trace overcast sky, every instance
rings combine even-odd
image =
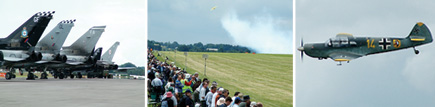
[[[104,33],[103,33],[96,46],[99,47],[103,47],[103,52],[110,48],[111,45],[117,41],[121,42],[114,57],[113,61],[118,64],[122,64],[127,62],[131,62],[138,66],[145,66],[146,47],[145,41],[146,29],[146,7],[144,0],[78,0],[70,1],[48,0],[10,0],[8,1],[0,1],[0,13],[2,14],[0,28],[0,34],[2,38],[7,36],[22,24],[34,14],[38,12],[49,11],[56,11],[53,18],[49,24],[41,38],[51,31],[56,24],[63,20],[76,19],[75,26],[73,27],[66,40],[64,46],[69,46],[89,29],[93,26],[107,25]]]
[[[249,47],[260,53],[279,53],[292,54],[292,0],[276,0],[272,1],[266,0],[189,0],[149,0],[148,3],[149,8],[148,15],[148,39],[163,42],[171,42],[176,41],[182,44],[191,44],[201,42],[204,44],[211,43],[219,44],[223,43],[225,44],[240,45]],[[214,10],[210,10],[214,7],[216,7]]]
[[[351,61],[340,66],[336,66],[337,63],[330,59],[326,60],[320,60],[306,56],[305,54],[303,63],[301,62],[300,53],[295,51],[296,64],[295,93],[296,97],[295,102],[296,106],[300,106],[345,107],[373,107],[406,106],[425,107],[435,105],[435,59],[435,44],[429,44],[417,47],[420,51],[420,55],[415,55],[412,48],[386,53],[365,56]],[[351,33],[355,36],[392,37],[406,37],[417,22],[423,22],[428,26],[430,30],[435,31],[435,13],[434,9],[435,1],[427,0],[421,0],[417,1],[413,0],[350,0],[296,0],[296,42],[298,48],[302,36],[305,43],[323,42],[341,32]]]

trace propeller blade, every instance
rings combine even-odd
[[[301,60],[303,63],[303,58],[304,50],[301,50]],[[303,38],[301,38],[301,45],[302,49],[304,44],[303,43]]]

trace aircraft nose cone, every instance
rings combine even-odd
[[[304,48],[303,47],[299,47],[298,49],[297,47],[297,50],[302,51],[304,51]]]

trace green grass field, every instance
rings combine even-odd
[[[251,101],[263,103],[266,107],[291,107],[293,103],[292,97],[293,95],[292,91],[293,87],[293,78],[292,55],[270,54],[257,54],[235,53],[198,52],[188,52],[187,61],[187,72],[192,73],[198,72],[201,78],[207,77],[209,80],[218,82],[218,86],[222,86],[226,89],[230,90],[230,96],[233,96],[236,91],[242,92],[245,95],[250,95]],[[170,60],[168,63],[176,61],[176,66],[179,67],[184,68],[185,62],[185,57],[184,52],[176,52],[176,59],[174,59],[175,52],[171,51],[158,51],[162,56],[157,57],[160,61],[164,61],[163,58],[167,56]],[[202,57],[203,54],[208,54],[206,76],[204,76],[204,60]],[[156,50],[153,54],[157,56]]]

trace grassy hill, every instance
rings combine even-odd
[[[233,96],[236,91],[242,92],[245,95],[250,95],[251,101],[263,103],[266,107],[287,107],[292,106],[292,101],[293,78],[292,55],[268,54],[257,54],[235,53],[226,53],[204,52],[188,52],[187,61],[187,72],[192,73],[198,72],[201,78],[207,77],[209,80],[218,82],[218,86],[222,86],[226,89],[230,90],[230,96]],[[166,55],[169,59],[168,63],[176,61],[176,66],[183,68],[185,67],[185,57],[184,52],[176,52],[176,59],[174,59],[175,52],[171,51],[158,51],[162,55],[156,58],[163,62]],[[202,57],[203,54],[208,54],[206,76],[204,76],[204,60]],[[157,56],[156,50],[153,54]]]

